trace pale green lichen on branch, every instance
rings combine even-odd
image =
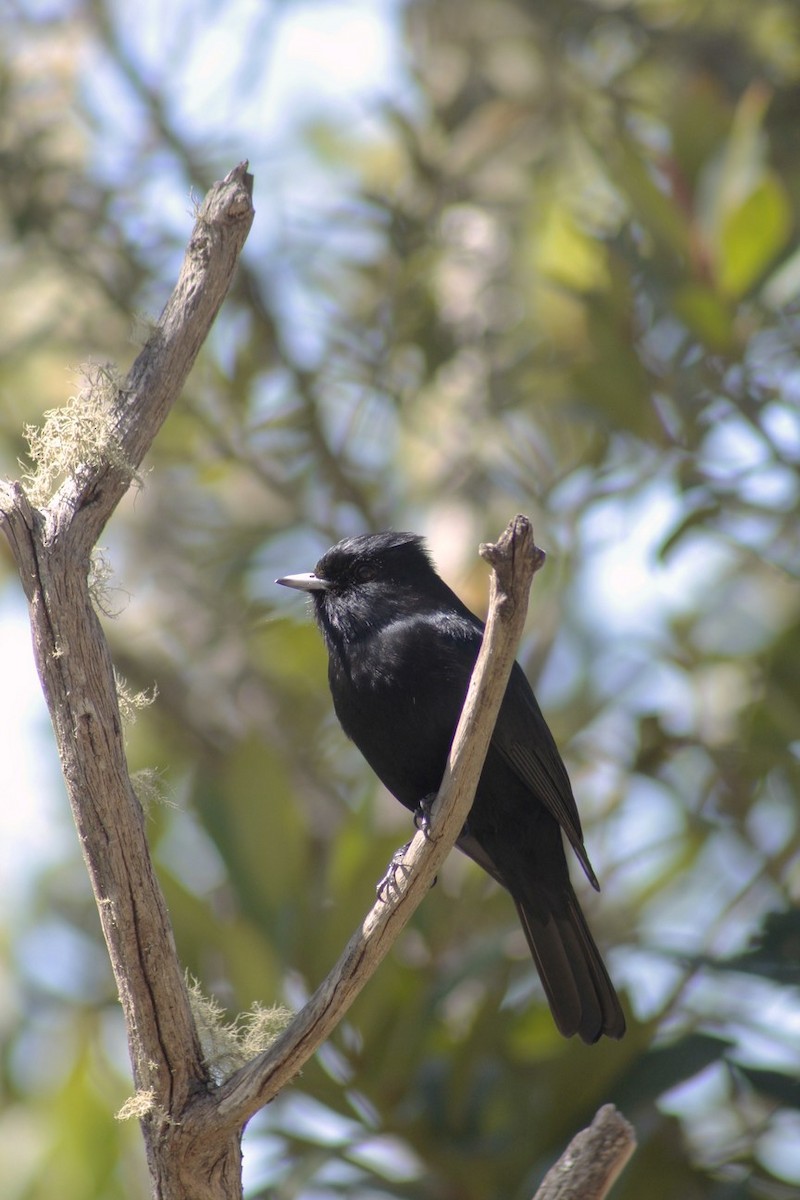
[[[123,381],[115,365],[88,362],[79,371],[80,382],[76,392],[63,406],[45,412],[42,425],[27,425],[24,431],[34,468],[23,473],[22,482],[30,503],[40,507],[48,503],[61,483],[71,476],[77,476],[82,469],[110,466],[129,473],[132,479],[136,478],[135,467],[126,459],[115,430],[114,412]]]
[[[228,1021],[220,1004],[201,990],[200,983],[187,974],[187,982],[190,1004],[200,1040],[204,1058],[214,1083],[220,1084],[238,1069],[270,1047],[291,1021],[294,1015],[291,1011],[281,1006],[266,1008],[256,1002],[245,1012],[240,1014],[232,1021]],[[115,1116],[117,1120],[142,1119],[156,1112],[155,1093],[152,1089],[142,1089],[127,1099]]]
[[[139,713],[154,703],[158,695],[158,687],[154,684],[150,692],[145,691],[133,692],[124,676],[115,669],[114,678],[120,715],[125,725],[133,725]]]
[[[295,1014],[283,1006],[265,1007],[256,1002],[245,1012],[240,1014],[232,1021],[226,1021],[224,1011],[218,1002],[204,994],[197,980],[187,976],[189,998],[204,1057],[215,1082],[220,1083],[251,1060],[268,1049],[289,1024]]]
[[[128,1098],[115,1115],[115,1120],[122,1121],[133,1119],[140,1120],[151,1114],[155,1109],[155,1093],[153,1089],[138,1091]]]

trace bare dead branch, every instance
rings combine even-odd
[[[116,395],[110,417],[115,448],[114,463],[86,464],[63,483],[47,510],[48,536],[56,537],[68,523],[74,540],[73,552],[80,547],[88,555],[127,488],[181,390],[227,294],[242,249],[253,221],[252,180],[244,161],[211,189],[200,207],[175,288],[151,334]]]
[[[207,1077],[164,899],[153,870],[145,835],[143,812],[128,777],[112,662],[108,646],[90,600],[87,577],[91,550],[178,395],[227,292],[253,216],[247,164],[242,164],[211,189],[198,215],[176,287],[150,338],[109,405],[115,453],[77,465],[43,510],[34,509],[20,483],[0,484],[0,523],[7,535],[29,603],[36,662],[53,724],[68,795],[92,885],[124,1013],[136,1091],[151,1098],[143,1123],[150,1166],[159,1196],[216,1194],[176,1185],[186,1165],[178,1154],[170,1164],[167,1149],[174,1140],[175,1120],[192,1096],[207,1086]],[[239,1178],[239,1136],[230,1136],[190,1164],[196,1178]],[[219,1195],[239,1195],[240,1185]]]
[[[636,1148],[635,1131],[613,1105],[607,1104],[599,1109],[590,1126],[577,1134],[559,1159],[549,1171],[534,1196],[534,1200],[602,1200],[606,1196]]]

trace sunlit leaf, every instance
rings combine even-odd
[[[786,244],[792,228],[792,214],[789,199],[779,178],[771,173],[766,175],[736,208],[725,213],[719,235],[717,257],[717,276],[721,291],[730,296],[738,297],[746,293],[763,275]]]

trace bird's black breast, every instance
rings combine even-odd
[[[450,746],[480,644],[481,632],[459,616],[439,613],[415,614],[398,618],[345,643],[329,645],[329,680],[336,714],[346,734],[352,739],[386,787],[406,806],[414,810],[422,798],[438,791]]]

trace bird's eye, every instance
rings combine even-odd
[[[354,575],[357,582],[362,583],[375,579],[375,569],[373,565],[367,562],[361,562],[355,568]]]

